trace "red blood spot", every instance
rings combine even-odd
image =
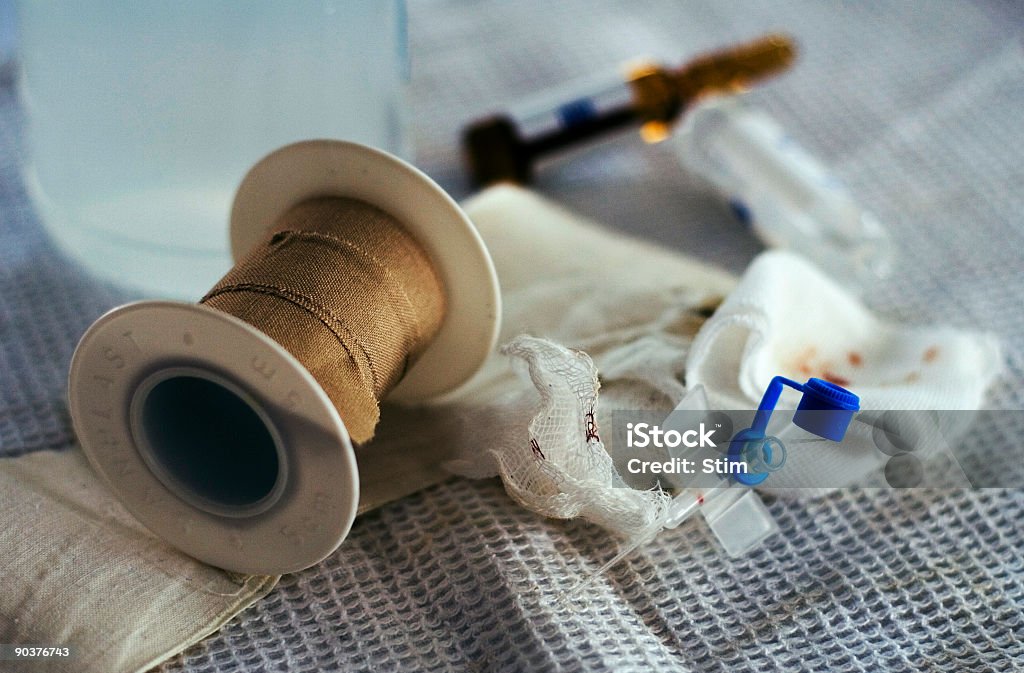
[[[843,377],[837,375],[829,371],[825,371],[822,375],[823,379],[829,382],[839,386],[846,386],[850,385],[850,381]]]
[[[593,407],[585,416],[585,428],[586,436],[585,441],[589,442],[594,441],[600,441],[600,438],[598,434],[598,428],[594,414]]]
[[[848,360],[851,366],[860,367],[863,363],[863,359],[860,353],[852,351],[848,353]]]
[[[697,500],[698,505],[703,505],[705,501],[703,494],[699,494]]]
[[[937,358],[939,354],[939,348],[936,346],[930,346],[924,353],[922,358],[924,362],[929,363],[934,362]]]
[[[810,376],[813,370],[811,363],[817,353],[815,346],[808,346],[799,353],[794,359],[792,363],[792,368],[800,372],[805,375]]]

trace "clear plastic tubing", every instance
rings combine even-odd
[[[889,275],[893,261],[893,248],[887,232],[873,215],[859,207],[842,183],[815,158],[793,141],[776,121],[766,114],[734,99],[726,99],[702,105],[689,114],[677,138],[680,160],[686,169],[708,180],[729,202],[735,213],[769,246],[792,249],[815,262],[845,283],[864,288]]]
[[[688,519],[713,498],[723,494],[725,490],[735,483],[728,479],[723,479],[716,485],[701,489],[695,488],[684,489],[674,496],[669,508],[667,517],[663,526],[668,529],[677,527]]]

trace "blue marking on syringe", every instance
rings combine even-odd
[[[752,214],[748,206],[742,201],[737,198],[732,198],[727,202],[730,208],[736,218],[745,225],[750,226],[752,222]]]
[[[593,118],[597,116],[597,111],[592,99],[588,98],[579,98],[563,105],[559,107],[557,113],[561,124],[565,127],[571,127]]]

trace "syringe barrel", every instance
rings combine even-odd
[[[475,181],[482,186],[504,181],[523,184],[531,182],[535,163],[546,155],[572,146],[588,138],[600,135],[637,119],[633,89],[629,80],[621,74],[610,73],[596,78],[580,80],[552,90],[536,93],[504,112],[474,121],[464,130],[463,141],[466,158]]]
[[[876,219],[858,205],[844,185],[817,159],[795,142],[773,118],[736,100],[721,100],[699,106],[688,115],[677,140],[680,159],[685,168],[709,181],[729,202],[738,216],[750,224],[754,231],[767,245],[792,249],[838,275],[841,280],[863,287],[889,274],[892,263],[892,247],[887,233]]]

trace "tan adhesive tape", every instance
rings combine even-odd
[[[420,171],[388,154],[352,143],[319,140],[292,144],[269,155],[250,170],[236,194],[231,221],[231,243],[236,265],[200,304],[148,300],[119,307],[98,319],[84,335],[72,359],[68,397],[76,432],[88,458],[131,513],[156,534],[199,560],[237,572],[277,574],[312,566],[336,549],[351,528],[359,501],[359,478],[350,434],[360,442],[372,435],[380,397],[411,403],[429,400],[454,390],[477,371],[493,348],[500,312],[498,285],[491,260],[475,228],[448,195]]]

